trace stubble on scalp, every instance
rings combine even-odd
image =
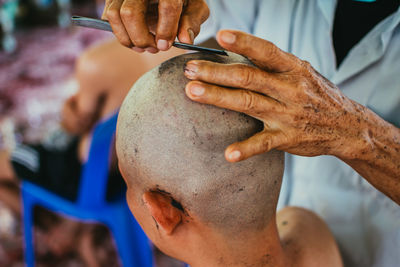
[[[263,229],[267,225],[275,211],[283,170],[283,153],[275,150],[237,163],[228,163],[224,157],[224,150],[229,144],[246,139],[262,129],[262,123],[244,114],[216,107],[193,102],[185,95],[184,88],[188,81],[183,72],[186,62],[193,59],[203,59],[225,64],[238,63],[251,64],[247,59],[231,53],[228,57],[197,53],[178,56],[165,62],[144,75],[136,83],[127,96],[121,108],[118,124],[117,144],[118,158],[126,170],[128,186],[135,189],[138,199],[145,191],[160,190],[168,193],[189,214],[194,214],[205,223],[229,233],[250,230],[254,231]]]

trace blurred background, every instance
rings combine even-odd
[[[77,1],[63,0],[0,0],[0,39],[1,43],[0,60],[0,121],[6,120],[7,127],[14,126],[18,136],[18,140],[23,139],[29,142],[37,141],[44,135],[43,131],[51,130],[53,124],[58,123],[60,108],[64,100],[76,90],[73,78],[74,63],[78,56],[90,45],[112,37],[112,35],[101,31],[70,26],[70,14],[78,14],[97,18],[103,7],[103,0],[97,6],[95,0],[81,0]]]
[[[6,148],[11,149],[18,143],[26,142],[31,143],[38,142],[59,125],[61,110],[64,101],[78,89],[74,76],[74,65],[78,57],[87,47],[112,38],[112,34],[96,30],[74,27],[70,25],[70,16],[74,14],[91,17],[100,17],[105,0],[0,0],[0,149]],[[0,202],[0,266],[24,266],[23,253],[23,241],[21,219],[10,211],[4,204]],[[61,219],[57,216],[43,210],[37,210],[34,216],[41,216],[41,221],[47,221],[44,225],[36,225],[34,231],[37,266],[86,266],[74,251],[61,256],[53,253],[47,246],[48,242],[46,234],[48,225],[57,224]],[[120,266],[113,241],[106,228],[99,225],[92,228],[94,235],[93,242],[96,249],[96,256],[103,266]],[[155,251],[159,266],[183,266],[165,257],[160,252]],[[69,234],[66,228],[64,234]]]

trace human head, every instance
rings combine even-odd
[[[246,139],[262,129],[262,125],[259,121],[240,113],[194,102],[188,99],[184,91],[188,80],[183,73],[186,62],[193,59],[205,59],[223,64],[240,63],[250,64],[247,60],[237,55],[231,54],[227,57],[197,53],[181,55],[165,62],[147,73],[138,80],[125,99],[121,108],[118,120],[116,147],[121,172],[128,186],[127,199],[132,212],[147,234],[157,246],[167,254],[190,263],[190,251],[196,246],[197,253],[206,247],[211,235],[215,234],[227,240],[244,237],[246,234],[262,232],[274,216],[283,172],[283,153],[275,150],[237,163],[228,163],[224,157],[224,149],[231,143]]]

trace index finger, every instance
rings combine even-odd
[[[233,89],[197,81],[190,81],[185,88],[185,93],[190,99],[200,103],[212,105],[228,109],[246,114],[262,121],[264,118],[273,114],[280,113],[284,109],[283,105],[274,99],[248,90],[238,89],[237,88]]]
[[[272,43],[268,41],[243,32],[232,30],[220,30],[217,35],[217,41],[222,47],[228,50],[244,56],[251,60],[256,65],[269,71],[276,72],[287,72],[293,70],[297,64],[298,60],[296,57],[291,54],[284,52]]]
[[[122,5],[123,0],[115,1],[108,0],[106,3],[103,14],[102,18],[109,21],[112,28],[114,34],[118,40],[121,44],[127,47],[132,47],[132,42],[125,28],[120,16],[120,9]]]
[[[126,30],[135,47],[143,48],[152,47],[156,48],[154,37],[150,32],[146,21],[147,5],[147,0],[125,0],[121,7],[120,13],[121,17]]]

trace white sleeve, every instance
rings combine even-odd
[[[197,37],[195,43],[200,43],[212,37],[215,37],[216,33],[221,29],[233,29],[240,30],[245,32],[252,33],[255,22],[257,16],[258,8],[260,0],[206,0],[207,3],[210,10],[210,16],[206,22],[201,27],[200,33]]]

